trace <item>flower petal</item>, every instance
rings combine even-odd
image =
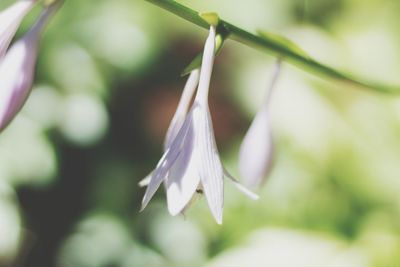
[[[211,25],[208,37],[205,44],[203,55],[198,88],[194,103],[192,108],[193,116],[193,123],[196,139],[195,151],[198,162],[198,171],[208,204],[211,211],[218,224],[222,224],[224,194],[223,189],[223,168],[221,163],[216,145],[213,128],[208,105],[208,95],[210,82],[215,56],[215,43],[216,29]]]
[[[208,95],[211,76],[215,57],[215,47],[216,47],[215,43],[216,31],[215,27],[211,26],[210,29],[209,35],[206,41],[204,49],[201,68],[198,88],[197,93],[195,98],[198,103],[204,106],[208,105]]]
[[[200,182],[200,178],[197,171],[197,167],[198,161],[194,152],[195,144],[195,138],[193,130],[191,126],[186,137],[180,154],[174,164],[171,168],[165,181],[167,196],[168,209],[171,215],[175,216],[183,211],[190,201],[199,185]]]
[[[198,170],[200,177],[202,186],[210,209],[218,224],[222,224],[224,196],[223,187],[223,168],[221,163],[216,145],[212,123],[208,107],[201,106],[195,103],[195,106],[193,112],[193,118],[196,127],[195,130],[198,135],[198,138],[196,144],[196,151],[198,159]]]
[[[174,139],[182,126],[184,122],[189,108],[190,102],[197,87],[199,78],[199,70],[195,68],[190,74],[185,86],[176,111],[172,119],[167,132],[164,144],[164,151],[168,149]],[[150,173],[144,178],[139,182],[139,186],[142,187],[148,186],[151,179],[152,173]]]
[[[150,181],[146,189],[146,191],[142,201],[142,206],[140,210],[142,212],[153,196],[164,179],[166,178],[171,167],[177,159],[180,153],[191,123],[192,117],[188,115],[183,124],[176,137],[173,141],[171,145],[166,151],[161,158],[152,174]]]
[[[36,2],[36,0],[26,0],[22,1],[18,1],[0,13],[0,60],[4,55],[20,24],[25,15],[29,12]]]
[[[190,74],[182,93],[178,106],[169,126],[165,139],[164,146],[165,151],[171,144],[173,140],[176,136],[184,121],[188,111],[190,104],[191,100],[196,89],[199,81],[199,75],[200,71],[198,69],[194,69]]]
[[[153,172],[152,172],[149,174],[144,178],[140,181],[139,181],[138,185],[141,187],[145,187],[148,186],[148,185],[150,182]]]

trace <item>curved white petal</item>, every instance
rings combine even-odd
[[[201,68],[200,73],[199,84],[196,96],[195,98],[198,103],[204,106],[208,106],[208,95],[211,76],[214,62],[215,54],[215,43],[216,31],[215,27],[211,26],[210,29],[209,35],[206,41],[204,49]]]
[[[205,44],[203,55],[198,88],[194,103],[192,108],[193,116],[193,123],[196,139],[195,151],[198,162],[197,167],[201,182],[210,210],[218,224],[222,224],[224,194],[223,189],[223,168],[221,163],[216,145],[212,123],[208,106],[208,95],[210,82],[215,56],[215,43],[216,31],[215,27],[211,26],[209,34]]]
[[[224,173],[223,172],[223,168],[221,163],[216,145],[212,123],[208,107],[203,107],[195,103],[195,105],[193,112],[193,119],[195,122],[195,130],[197,134],[196,151],[199,162],[198,163],[198,171],[200,176],[201,182],[210,210],[218,224],[222,224],[223,208],[224,203],[223,180]]]
[[[198,161],[194,152],[195,146],[195,139],[196,137],[191,126],[186,137],[180,154],[174,164],[171,168],[165,181],[167,196],[168,209],[171,215],[175,216],[183,211],[190,201],[199,185],[200,179],[197,170]]]
[[[160,185],[167,176],[170,169],[177,159],[180,153],[190,126],[192,117],[188,115],[183,124],[176,137],[173,141],[171,145],[166,151],[161,158],[152,174],[150,181],[146,189],[146,191],[142,201],[142,206],[140,210],[141,212],[145,208],[157,190]]]
[[[257,114],[245,136],[240,148],[239,157],[239,169],[241,177],[244,179],[244,183],[249,186],[257,186],[261,184],[263,180],[267,175],[271,167],[273,146],[268,110],[264,108]]]
[[[200,70],[196,69],[191,72],[184,88],[176,111],[171,121],[165,138],[164,145],[164,151],[166,151],[176,136],[185,120],[190,104],[190,102],[197,87],[199,79],[199,71]],[[151,179],[152,173],[150,173],[138,183],[140,187],[145,187],[149,184]]]
[[[20,24],[25,15],[29,12],[36,2],[36,0],[23,0],[15,3],[6,9],[0,12],[0,60],[4,55]]]
[[[185,119],[194,93],[197,87],[199,80],[199,75],[200,71],[198,69],[194,69],[190,74],[182,93],[178,106],[169,126],[165,139],[164,144],[164,150],[166,150],[171,144],[173,140],[176,136],[183,123]]]

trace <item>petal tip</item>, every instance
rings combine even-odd
[[[167,206],[168,212],[169,212],[171,216],[176,216],[182,213],[184,209],[185,208],[178,208],[174,205],[171,205],[171,203],[167,201]]]
[[[146,206],[142,204],[139,210],[139,213],[143,212]]]
[[[215,210],[211,209],[212,216],[213,216],[215,220],[218,225],[222,225],[223,219],[223,209],[217,210]]]
[[[138,183],[139,187],[145,187],[149,185],[152,175],[152,173],[151,173],[148,175],[140,181]]]
[[[139,212],[142,212],[147,206],[150,200],[148,197],[147,191],[144,196],[141,204],[141,208],[140,208]]]

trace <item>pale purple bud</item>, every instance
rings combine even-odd
[[[36,0],[20,0],[15,3],[6,9],[0,12],[0,62],[3,57],[20,24],[25,15],[30,11],[36,2]]]
[[[12,120],[23,106],[31,90],[34,76],[38,45],[41,33],[46,22],[51,14],[53,14],[57,6],[54,5],[47,8],[41,15],[34,26],[19,40],[11,46],[9,50],[0,64],[0,131],[2,131]]]
[[[264,181],[271,169],[273,152],[273,143],[270,123],[269,102],[270,96],[277,80],[280,70],[280,61],[278,61],[267,94],[265,101],[255,117],[248,131],[245,136],[240,148],[239,157],[239,169],[241,177],[243,178],[246,185],[252,187],[261,185]]]

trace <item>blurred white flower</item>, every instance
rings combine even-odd
[[[213,215],[218,223],[222,224],[223,202],[223,180],[224,176],[232,180],[237,187],[252,198],[256,199],[257,196],[242,186],[227,173],[222,165],[216,144],[208,103],[208,96],[210,80],[215,56],[215,28],[211,26],[209,36],[205,45],[197,93],[193,104],[184,121],[177,119],[171,125],[166,138],[166,150],[164,154],[152,174],[145,194],[142,203],[141,211],[146,207],[152,197],[162,182],[165,181],[167,192],[167,199],[169,212],[173,215],[176,215],[183,211],[195,194],[197,189],[204,191],[208,204]]]
[[[273,147],[273,143],[270,125],[270,119],[269,106],[270,98],[280,72],[280,60],[275,64],[275,68],[264,103],[256,115],[248,131],[245,136],[240,148],[239,157],[239,169],[241,177],[244,179],[244,183],[248,186],[260,186],[270,171],[272,165]]]
[[[5,53],[21,22],[24,17],[31,9],[37,1],[35,0],[20,0],[15,3],[4,10],[0,12],[0,60],[2,59]]]
[[[22,107],[28,96],[32,87],[37,54],[38,45],[42,30],[48,19],[54,12],[57,9],[58,5],[54,4],[44,10],[35,24],[22,38],[12,45],[0,63],[0,131],[2,131],[11,121],[16,115]],[[21,1],[25,3],[30,1]]]

